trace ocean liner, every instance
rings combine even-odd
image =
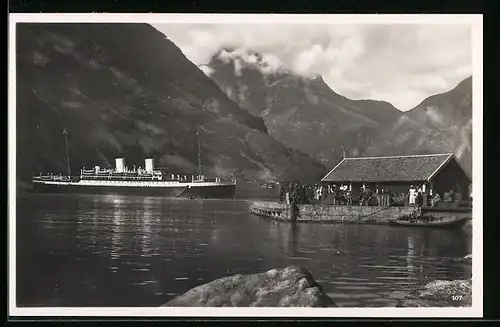
[[[125,164],[125,158],[115,158],[115,169],[103,169],[99,166],[89,169],[81,168],[79,176],[71,176],[68,151],[67,152],[68,173],[65,177],[62,173],[57,175],[51,174],[35,176],[32,180],[34,191],[42,193],[65,193],[131,195],[158,196],[177,198],[190,198],[215,199],[234,198],[235,194],[236,180],[233,178],[207,177],[202,174],[200,156],[200,147],[198,142],[198,175],[182,175],[169,173],[162,169],[154,169],[154,158],[145,158],[145,167],[129,169]],[[65,136],[67,146],[67,133],[65,129],[63,132]]]

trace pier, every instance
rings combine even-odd
[[[411,214],[417,208],[413,207],[388,207],[345,205],[311,204],[300,204],[296,205],[298,209],[297,215],[294,218],[291,205],[274,202],[255,201],[250,208],[250,212],[258,216],[280,221],[295,222],[342,223],[365,224],[379,225],[380,224],[389,224],[389,219],[396,219],[402,216]],[[433,217],[437,219],[448,219],[464,217],[471,217],[472,213],[472,208],[444,208],[422,207],[422,214]]]
[[[278,202],[254,202],[249,211],[256,215],[281,221],[377,224],[389,224],[390,220],[411,216],[440,221],[452,220],[464,218],[472,218],[472,200],[469,194],[471,180],[460,167],[453,154],[430,154],[423,155],[345,158],[338,164],[313,188],[295,183],[278,189]]]

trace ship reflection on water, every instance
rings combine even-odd
[[[123,225],[123,216],[122,211],[118,205],[124,201],[120,199],[116,199],[113,203],[115,206],[114,211],[111,239],[112,237],[110,256],[110,267],[111,271],[115,272],[119,270],[120,257],[120,253],[123,248],[123,236],[124,232]]]
[[[197,285],[222,277],[238,273],[255,273],[292,264],[298,264],[309,270],[327,293],[341,306],[384,306],[393,305],[387,294],[394,291],[403,291],[435,279],[458,279],[470,276],[470,267],[448,259],[470,254],[470,239],[464,234],[445,231],[431,231],[383,226],[301,224],[271,222],[248,214],[249,203],[244,201],[181,200],[146,197],[33,195],[18,204],[17,296],[18,306],[157,306]]]

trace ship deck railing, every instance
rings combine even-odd
[[[82,180],[107,180],[130,181],[159,181],[168,182],[191,183],[216,183],[225,184],[230,183],[235,184],[236,182],[235,178],[214,177],[198,179],[180,178],[172,178],[169,176],[164,176],[160,179],[161,176],[131,176],[111,174],[107,175],[101,175],[97,174],[93,175],[87,174],[82,174],[78,176],[46,175],[34,176],[32,180],[47,181],[74,182]]]
[[[111,175],[82,175],[79,177],[83,180],[118,180],[139,181],[158,181],[160,180],[158,176],[148,176],[144,177],[140,176],[121,176],[113,175],[109,174]]]
[[[105,180],[110,179],[117,180],[140,181],[161,181],[185,183],[236,183],[235,179],[227,178],[215,177],[199,179],[179,178],[172,178],[168,176],[163,176],[163,178],[159,180],[159,176],[149,176],[145,177],[143,176],[109,175],[86,175],[84,174],[79,177],[84,180]]]
[[[47,181],[51,181],[70,182],[79,181],[80,179],[80,177],[72,176],[61,176],[58,175],[54,176],[35,176],[34,175],[33,180]]]

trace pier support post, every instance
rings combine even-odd
[[[289,217],[290,222],[296,222],[298,213],[298,208],[296,204],[292,202],[292,203],[288,205]]]

